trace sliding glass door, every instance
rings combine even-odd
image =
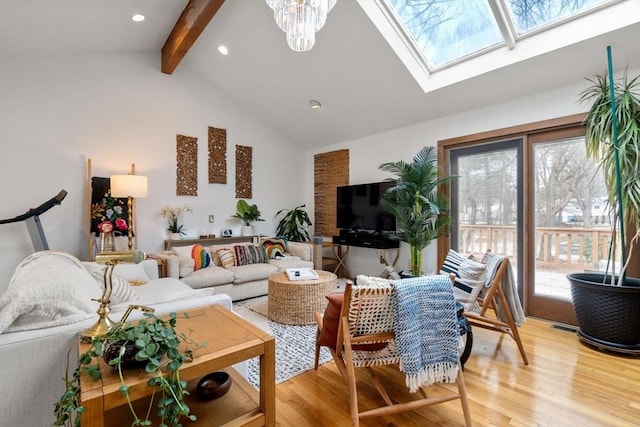
[[[508,256],[516,273],[521,299],[523,294],[520,262],[523,246],[523,142],[522,138],[518,138],[450,150],[450,170],[452,175],[456,176],[451,185],[451,212],[452,218],[451,247],[467,256],[473,255],[481,259],[483,254],[488,250]]]
[[[534,231],[530,241],[531,283],[527,290],[528,314],[575,325],[575,317],[571,301],[571,291],[566,275],[570,273],[605,268],[601,260],[605,260],[611,237],[609,207],[607,203],[603,175],[594,162],[586,157],[584,137],[581,129],[570,129],[532,135],[530,139],[530,174],[531,190],[530,194]]]
[[[576,324],[567,274],[580,271],[605,269],[611,237],[610,226],[612,219],[605,195],[604,180],[596,165],[586,157],[583,128],[576,124],[570,126],[547,127],[542,129],[529,128],[518,137],[496,141],[480,137],[478,143],[466,136],[465,143],[445,141],[445,149],[441,161],[446,162],[445,171],[457,177],[452,182],[450,190],[452,229],[448,246],[466,255],[481,256],[487,250],[507,256],[513,265],[518,285],[518,292],[527,315],[539,317],[566,324]]]

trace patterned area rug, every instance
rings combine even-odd
[[[313,369],[314,361],[316,326],[312,325],[297,326],[293,325],[287,325],[271,321],[266,317],[267,309],[267,297],[263,296],[239,302],[233,304],[233,310],[245,319],[274,336],[276,343],[276,384],[280,383],[309,370]],[[253,358],[248,361],[249,382],[257,389],[259,384],[259,367],[258,358]],[[326,348],[321,348],[319,364],[324,364],[332,359],[330,353]]]

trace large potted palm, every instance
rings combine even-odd
[[[419,276],[422,272],[422,250],[435,239],[448,234],[451,220],[448,214],[447,196],[437,190],[448,182],[452,177],[441,177],[440,170],[437,164],[437,153],[435,147],[423,147],[410,164],[400,159],[400,161],[383,163],[378,167],[382,170],[394,174],[395,185],[387,190],[381,199],[381,204],[383,208],[395,216],[399,238],[410,245],[410,265],[412,275]]]
[[[586,128],[585,140],[588,155],[599,163],[604,172],[609,204],[613,213],[612,239],[607,266],[604,273],[588,272],[568,275],[572,291],[572,298],[579,328],[578,335],[580,339],[601,349],[640,355],[640,279],[627,276],[625,272],[640,238],[640,232],[636,232],[629,241],[625,242],[625,228],[629,226],[640,231],[640,98],[638,94],[640,87],[640,76],[628,80],[626,73],[621,80],[613,80],[609,48],[609,76],[598,75],[591,81],[592,85],[581,93],[580,101],[592,102],[585,124]],[[616,236],[620,236],[621,248],[616,248]],[[621,254],[619,262],[615,259],[617,252]]]

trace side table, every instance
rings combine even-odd
[[[192,412],[199,420],[187,423],[191,426],[215,426],[229,424],[240,426],[275,426],[275,341],[273,337],[220,305],[214,305],[204,308],[187,311],[189,317],[184,319],[178,311],[179,319],[176,326],[178,332],[191,333],[191,338],[198,342],[206,342],[208,346],[194,350],[194,361],[183,364],[179,371],[182,380],[187,381],[190,394],[187,401]],[[82,427],[97,427],[130,425],[132,421],[126,399],[119,390],[120,382],[117,372],[101,361],[101,380],[94,381],[84,374],[81,380],[81,403],[85,409],[82,418]],[[223,369],[229,373],[233,382],[227,394],[213,401],[198,401],[194,386],[203,375]],[[142,369],[126,371],[125,380],[138,414],[144,414],[154,389],[146,384],[150,376]],[[256,391],[249,383],[230,366],[256,356],[260,357],[260,391]],[[79,339],[79,353],[84,352],[89,344],[82,344]],[[155,402],[151,412],[156,413]],[[154,426],[159,423],[153,418]]]
[[[268,279],[268,318],[280,323],[296,325],[315,324],[314,314],[315,311],[323,312],[327,302],[325,296],[337,289],[337,276],[333,273],[320,270],[313,270],[319,275],[319,279],[294,281],[289,280],[285,272],[273,273]]]

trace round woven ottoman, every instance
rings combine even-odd
[[[279,323],[298,325],[315,324],[314,311],[323,312],[327,304],[326,295],[336,290],[337,284],[337,276],[329,272],[318,270],[313,270],[319,275],[319,279],[295,281],[290,281],[285,272],[272,274],[268,279],[268,318]]]

